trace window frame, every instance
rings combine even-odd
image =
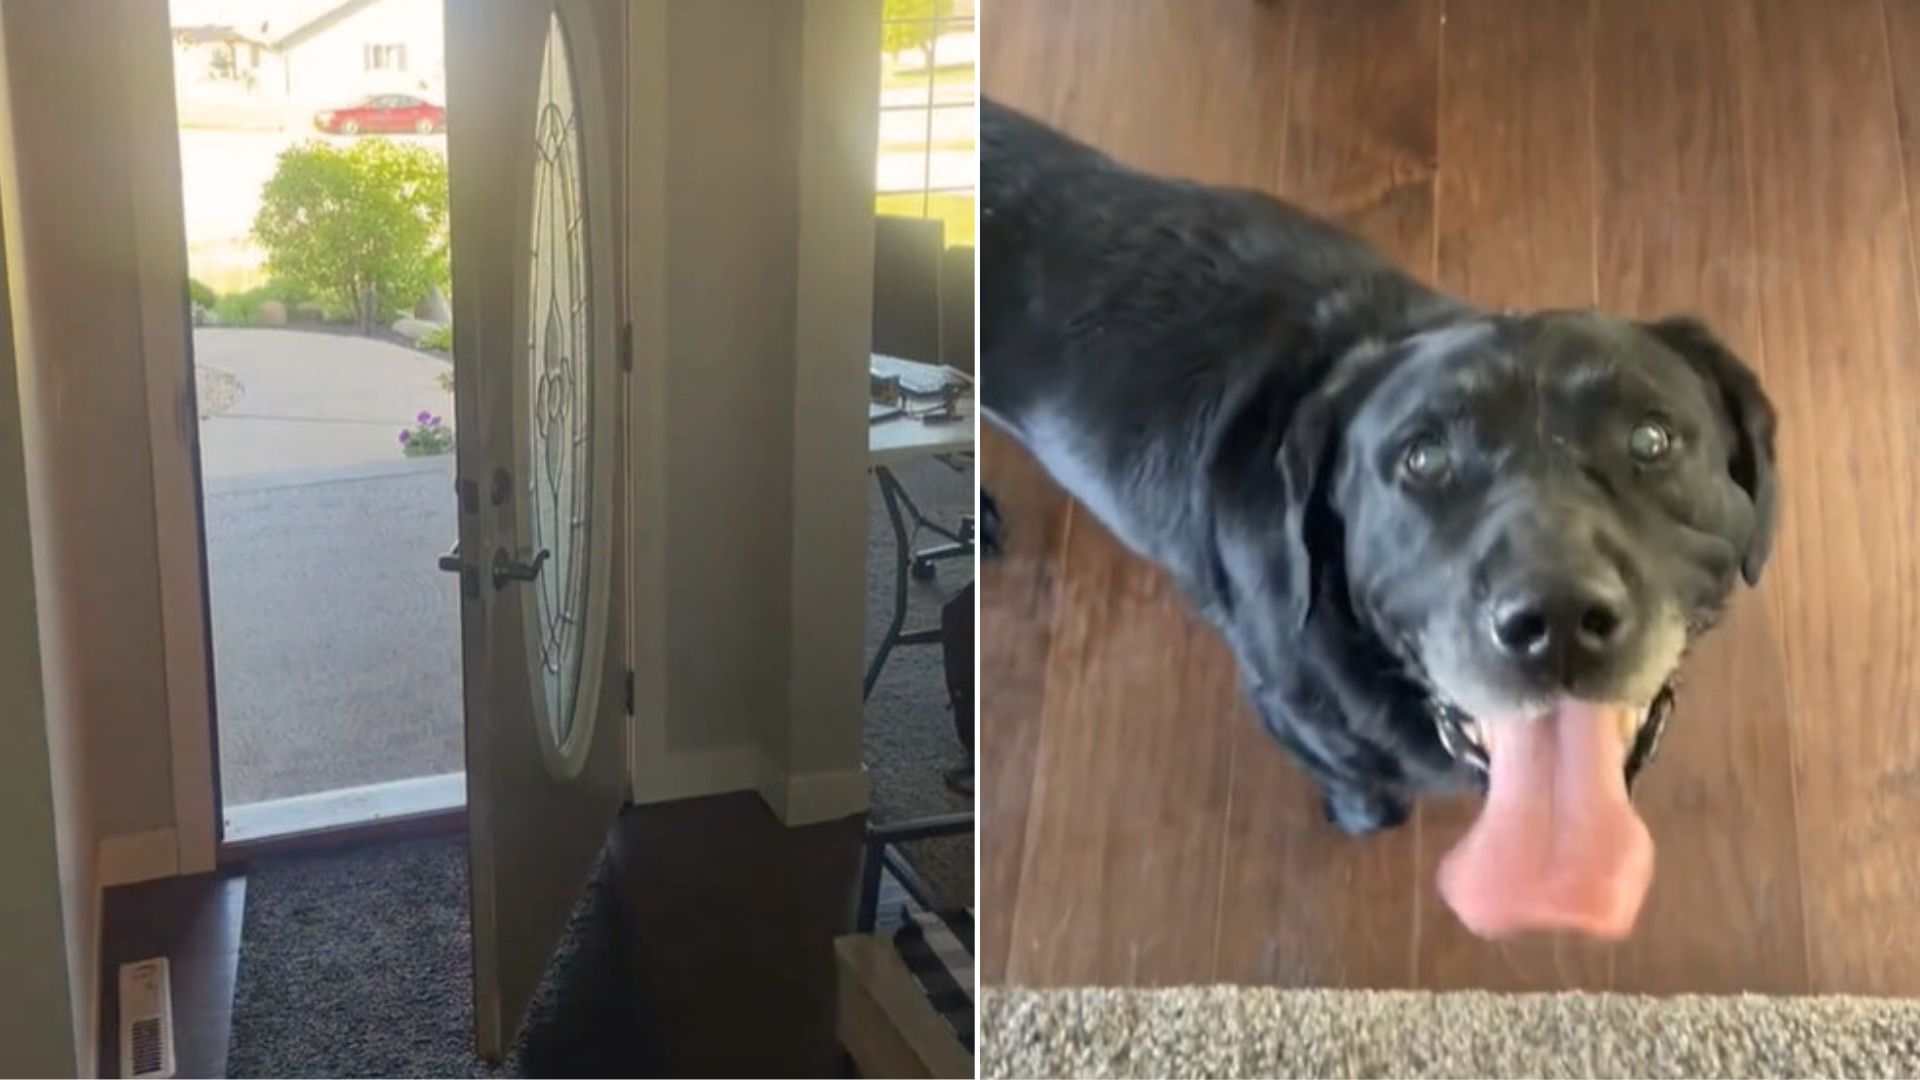
[[[371,72],[405,73],[409,71],[409,61],[406,43],[384,43],[368,42],[363,45],[363,71]],[[390,63],[383,62],[390,59],[394,62]]]
[[[876,198],[919,195],[918,217],[932,217],[931,200],[936,195],[978,195],[978,181],[962,185],[936,185],[933,181],[933,133],[936,114],[945,111],[978,111],[980,104],[978,69],[978,9],[970,13],[918,17],[882,17],[883,32],[886,27],[915,24],[927,25],[932,31],[928,44],[924,99],[910,104],[880,104],[878,110],[883,122],[887,114],[924,113],[925,120],[921,134],[921,179],[917,186],[882,191],[876,183]],[[965,101],[937,101],[938,44],[942,36],[957,28],[971,29],[975,40],[974,78]]]

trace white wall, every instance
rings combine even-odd
[[[93,778],[95,824],[103,836],[168,827],[173,816],[160,601],[136,223],[133,212],[135,124],[125,83],[98,74],[126,70],[128,42],[143,29],[161,36],[150,46],[166,54],[165,24],[132,15],[155,4],[126,5],[112,0],[79,0],[56,5],[7,5],[7,65],[19,177],[18,243],[30,305],[35,397],[25,404],[45,430],[47,536],[61,613],[57,646],[71,662],[66,690],[86,725],[85,752]]]
[[[5,272],[0,277],[0,510],[0,698],[9,708],[0,729],[0,865],[7,868],[0,901],[0,1061],[9,1075],[92,1075],[99,893],[94,878],[95,815],[89,799],[90,749],[75,692],[78,670],[68,611],[54,596],[71,570],[45,508],[53,498],[55,439],[40,412],[54,386],[47,377],[58,355],[42,323],[32,283],[50,256],[44,236],[30,245],[20,208],[39,199],[45,178],[25,167],[14,105],[24,96],[17,80],[43,42],[31,15],[14,6],[0,15],[0,186],[0,230],[5,236]]]
[[[880,4],[875,0],[808,0],[801,35],[798,195],[793,459],[790,478],[797,505],[791,551],[792,610],[798,613],[790,646],[788,773],[814,784],[831,783],[861,762],[863,715],[859,686],[862,677],[869,483],[866,476],[873,260],[874,190],[879,84]]]
[[[789,821],[816,820],[865,809],[866,783],[860,764],[860,653],[864,612],[866,377],[870,325],[873,165],[877,135],[879,0],[741,0],[705,5],[653,0],[630,7],[634,301],[640,375],[635,393],[638,575],[636,640],[643,693],[634,787],[643,801],[754,787]]]
[[[2,343],[6,372],[0,380],[0,699],[8,704],[4,723],[0,723],[0,865],[7,867],[5,884],[0,887],[0,1048],[0,1072],[23,1076],[63,1076],[75,1073],[89,1029],[89,930],[93,917],[84,785],[70,727],[51,722],[43,692],[25,465],[23,455],[15,352],[10,326]]]
[[[673,4],[670,15],[667,163],[669,211],[666,244],[671,343],[667,383],[670,714],[707,717],[707,722],[675,726],[667,743],[672,750],[709,748],[753,736],[757,724],[782,713],[787,658],[781,629],[789,619],[785,541],[791,527],[790,459],[796,225],[794,101],[798,81],[798,6],[789,0],[735,0],[722,4]]]
[[[32,558],[3,555],[6,574],[31,570],[33,592],[4,603],[6,619],[33,618],[32,641],[0,628],[0,700],[19,703],[28,727],[5,726],[11,739],[37,725],[42,746],[9,747],[0,759],[24,775],[6,796],[46,804],[47,814],[10,806],[5,825],[24,831],[7,849],[7,899],[56,896],[57,926],[37,925],[22,911],[0,933],[32,933],[34,947],[62,958],[59,971],[6,972],[7,994],[61,996],[69,1022],[55,1027],[2,1007],[0,1025],[36,1022],[40,1048],[62,1041],[68,1064],[48,1072],[92,1074],[99,890],[104,883],[173,872],[181,864],[175,841],[174,753],[160,590],[147,354],[157,349],[183,359],[186,332],[177,320],[171,335],[145,318],[157,291],[178,300],[184,285],[142,272],[170,240],[177,263],[181,239],[137,214],[155,143],[171,144],[166,7],[163,1],[76,0],[60,5],[6,5],[0,13],[5,168],[0,170],[12,328],[8,387],[19,399],[0,402],[0,430],[16,429],[25,472],[7,460],[7,438],[0,435],[0,529],[31,528]],[[6,962],[44,966],[32,952],[8,949]],[[40,669],[39,690],[13,684],[31,665]],[[52,861],[35,857],[34,844],[51,847]],[[29,783],[38,768],[46,786]]]

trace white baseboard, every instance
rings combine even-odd
[[[755,788],[781,822],[789,826],[800,826],[839,819],[866,812],[870,802],[870,780],[864,765],[844,770],[789,775],[763,760]]]
[[[177,875],[179,871],[178,844],[175,829],[170,827],[139,832],[107,836],[100,839],[96,851],[96,875],[99,888],[103,889]]]

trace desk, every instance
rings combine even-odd
[[[970,395],[957,403],[959,420],[931,423],[902,416],[871,423],[869,430],[869,467],[874,469],[902,464],[928,457],[972,452],[975,444],[975,403]]]
[[[958,550],[971,552],[973,540],[923,516],[889,468],[921,459],[971,453],[975,444],[975,402],[970,395],[958,401],[959,419],[931,423],[902,415],[869,423],[869,469],[874,473],[887,510],[896,545],[895,598],[889,626],[869,664],[863,683],[863,700],[869,696],[892,650],[898,645],[938,642],[938,630],[903,633],[908,607],[908,578],[915,560],[907,527],[908,514],[917,527],[925,528],[958,545]]]
[[[900,644],[940,644],[940,628],[905,633],[909,574],[917,560],[906,520],[952,542],[945,554],[972,554],[975,539],[925,518],[889,468],[917,460],[972,453],[975,445],[975,401],[970,394],[957,402],[958,419],[930,423],[902,415],[869,423],[869,463],[884,501],[895,543],[894,604],[889,624],[863,679],[863,701],[870,695],[892,650]],[[923,906],[931,906],[932,890],[923,884],[905,860],[889,853],[889,846],[910,839],[972,832],[973,815],[969,812],[886,826],[868,825],[859,907],[860,930],[872,931],[882,869],[889,867]],[[927,1065],[928,1075],[964,1076],[971,1062],[954,1053],[960,1047],[917,990],[907,999],[925,1008],[925,1016],[936,1021],[928,1030],[948,1035],[950,1065]],[[858,983],[858,972],[842,971],[842,1032],[847,1036],[849,989]],[[894,1061],[871,1058],[863,1064],[870,1075],[892,1075],[905,1066]],[[972,716],[956,718],[972,762]],[[877,938],[850,939],[869,947]],[[878,943],[892,956],[890,941]],[[959,770],[968,780],[970,794],[971,770]]]

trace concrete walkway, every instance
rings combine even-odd
[[[385,341],[337,334],[283,329],[201,328],[194,331],[195,363],[233,375],[241,385],[240,396],[231,409],[201,422],[202,464],[210,491],[226,479],[405,461],[396,437],[424,409],[452,419],[452,398],[436,382],[439,375],[451,369],[447,362]]]
[[[396,436],[424,408],[451,418],[452,402],[435,381],[447,364],[393,344],[363,338],[289,330],[203,328],[195,331],[196,362],[235,375],[243,389],[232,410],[201,422],[210,600],[223,793],[229,805],[461,769],[463,762],[457,582],[434,564],[451,544],[456,527],[452,456],[406,460]]]

